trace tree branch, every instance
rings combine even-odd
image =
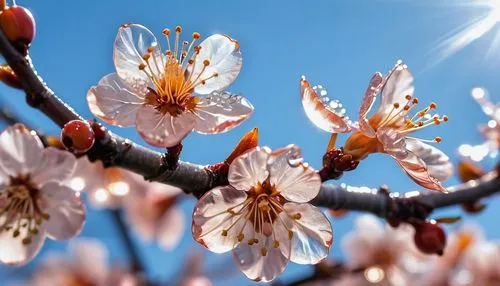
[[[382,193],[368,193],[350,192],[340,187],[328,184],[323,184],[319,194],[312,202],[314,205],[336,209],[344,209],[371,212],[383,217],[425,217],[434,209],[474,201],[493,194],[500,190],[500,180],[495,176],[455,187],[453,192],[446,194],[436,192],[423,194],[410,198],[404,198]],[[89,159],[94,160],[101,160],[107,166],[118,166],[142,175],[147,179],[179,187],[185,191],[199,197],[216,185],[213,174],[207,169],[202,166],[180,161],[175,168],[167,168],[165,155],[134,143],[110,132],[106,132],[88,153]],[[38,109],[61,127],[70,120],[83,120],[74,110],[55,95],[35,72],[30,60],[17,51],[7,39],[2,31],[0,31],[0,51],[20,80],[26,93],[27,102],[33,107]],[[428,211],[422,211],[422,206],[428,207]]]

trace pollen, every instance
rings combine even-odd
[[[200,33],[196,32],[195,31],[192,35],[192,38],[196,40],[200,38]]]
[[[203,62],[204,67],[205,66],[208,66],[210,63],[211,62],[207,59],[206,58]]]
[[[226,230],[222,230],[222,231],[221,235],[225,237],[228,235],[228,231]]]
[[[399,102],[398,104],[397,102],[393,104],[394,108],[397,109],[398,109],[400,105],[399,106]]]
[[[303,216],[299,213],[297,213],[293,215],[293,218],[297,220],[298,220]]]
[[[273,245],[274,248],[279,248],[280,244],[278,240],[274,240]]]
[[[412,101],[413,104],[418,104],[419,102],[418,98],[413,98]]]
[[[181,26],[177,26],[176,25],[175,30],[177,33],[181,33],[182,31],[182,27]]]
[[[266,256],[267,254],[267,249],[265,246],[261,248],[261,254],[262,256]]]
[[[410,107],[409,105],[405,105],[403,109],[406,111],[407,111],[411,108]]]
[[[164,29],[163,29],[162,33],[166,36],[170,35],[170,29],[166,28]]]
[[[449,120],[448,116],[444,115],[446,116],[443,116],[442,120],[446,122]]]
[[[432,101],[429,105],[429,108],[432,109],[436,109],[437,108],[437,104],[433,102]]]
[[[154,50],[153,47],[152,48],[151,46],[147,48],[147,52],[149,53],[153,53]]]
[[[411,95],[407,95],[404,97],[408,100],[411,100],[412,96],[411,98]]]
[[[288,238],[291,240],[293,237],[293,232],[289,230],[288,233]]]
[[[442,138],[438,136],[439,137],[435,137],[434,140],[436,143],[441,143],[442,142]]]
[[[238,241],[240,242],[244,240],[244,235],[245,234],[241,233],[237,236]]]
[[[139,65],[139,70],[145,70],[146,66],[146,64],[142,63],[140,64]]]

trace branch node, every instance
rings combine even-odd
[[[326,152],[323,158],[323,168],[317,173],[320,175],[322,182],[330,180],[338,180],[342,176],[345,171],[350,171],[355,170],[359,163],[359,161],[354,161],[351,155],[345,154],[343,148],[338,149],[334,148]]]

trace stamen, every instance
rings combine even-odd
[[[179,38],[180,34],[182,31],[182,27],[180,26],[176,26],[175,30],[176,32],[175,41],[175,45],[174,54],[175,58],[178,58],[178,52]]]
[[[267,254],[267,249],[265,246],[261,248],[261,254],[262,256],[266,256]]]

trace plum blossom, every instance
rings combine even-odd
[[[413,243],[413,237],[414,229],[407,225],[402,225],[397,228],[393,228],[388,225],[384,226],[377,218],[371,215],[362,215],[356,219],[355,223],[356,229],[345,236],[342,241],[342,246],[347,257],[347,264],[350,270],[364,269],[364,280],[381,282],[383,280],[393,285],[408,285],[412,277],[416,276],[423,271],[426,259],[423,255],[419,254]]]
[[[90,109],[94,115],[111,124],[119,126],[136,126],[137,131],[147,143],[159,147],[171,147],[177,145],[193,130],[202,134],[214,134],[228,131],[248,118],[253,110],[253,106],[243,97],[224,91],[238,77],[242,64],[242,60],[239,43],[228,36],[217,34],[212,35],[198,45],[194,44],[200,37],[199,33],[193,33],[191,42],[180,40],[182,29],[179,25],[175,29],[175,40],[171,43],[169,36],[171,31],[164,28],[163,33],[167,39],[168,49],[163,52],[156,37],[144,26],[137,24],[127,24],[121,26],[115,39],[113,56],[116,72],[103,77],[99,83],[88,91],[87,98]]]
[[[426,140],[410,137],[411,133],[432,125],[437,125],[448,120],[448,116],[440,116],[430,112],[438,107],[435,103],[431,103],[411,116],[409,114],[418,104],[419,100],[414,96],[413,77],[406,65],[399,61],[391,71],[384,77],[381,73],[377,72],[373,75],[365,92],[359,112],[359,120],[355,124],[346,115],[346,110],[339,101],[329,99],[325,88],[318,86],[311,87],[304,76],[301,80],[301,97],[304,110],[309,119],[318,127],[330,133],[352,133],[345,143],[344,148],[344,153],[352,155],[353,160],[361,160],[366,158],[369,154],[379,152],[385,153],[394,158],[412,180],[421,186],[429,189],[443,191],[447,190],[440,183],[452,175],[452,165],[448,157],[438,149],[425,143],[439,143],[443,139],[436,137],[432,140]],[[378,110],[370,118],[366,118],[380,92],[381,98]]]
[[[45,258],[35,272],[29,282],[29,285],[36,286],[43,286],[50,285],[55,286],[78,285],[94,285],[98,286],[113,285],[140,285],[137,280],[133,283],[130,283],[131,279],[131,274],[120,268],[113,268],[108,264],[109,256],[108,251],[104,244],[98,240],[86,238],[73,241],[69,244],[68,255],[62,255],[58,253],[52,253]]]
[[[183,193],[181,189],[164,184],[149,182],[145,181],[142,177],[137,177],[138,182],[133,192],[124,199],[124,205],[128,221],[133,228],[142,239],[147,242],[157,242],[162,249],[167,250],[171,250],[178,245],[181,240],[184,233],[186,219],[182,209],[177,206],[178,197]]]
[[[451,285],[454,286],[467,286],[480,285],[489,286],[500,285],[500,243],[493,241],[489,241],[485,242],[484,241],[476,243],[467,248],[452,280]]]
[[[67,240],[79,234],[84,224],[86,213],[85,208],[79,194],[61,183],[71,176],[76,166],[76,158],[71,153],[50,147],[45,148],[36,134],[28,130],[24,125],[18,124],[9,127],[0,134],[0,249],[0,263],[7,265],[24,265],[33,259],[42,247],[46,237],[56,240]]]
[[[229,185],[215,188],[204,195],[198,202],[194,210],[192,230],[194,239],[213,252],[220,253],[232,251],[236,264],[247,277],[256,281],[270,281],[283,272],[289,261],[301,264],[316,264],[327,256],[332,243],[333,236],[330,223],[321,210],[307,203],[317,195],[321,186],[321,180],[318,174],[302,160],[299,148],[293,144],[273,152],[268,147],[256,147],[237,157],[230,166],[228,176]]]

